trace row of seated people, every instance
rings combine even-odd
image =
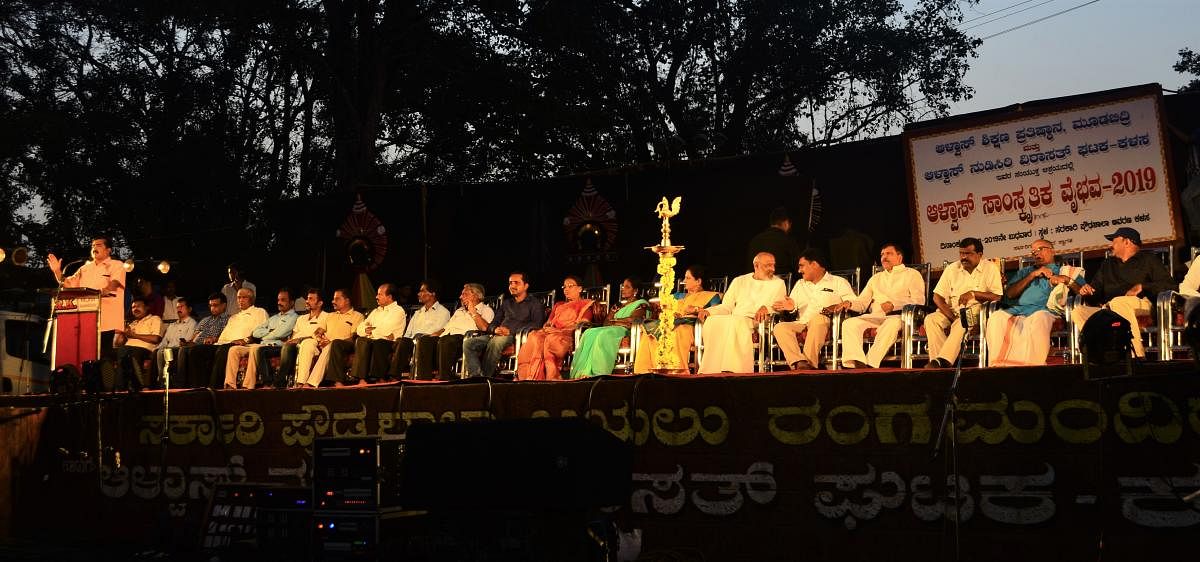
[[[160,372],[168,357],[175,357],[175,371],[185,375],[175,386],[254,387],[263,371],[266,384],[306,386],[404,377],[453,379],[459,375],[459,359],[467,376],[495,376],[505,357],[515,356],[515,377],[522,380],[574,378],[613,373],[619,351],[634,349],[631,372],[652,370],[657,328],[649,300],[637,297],[638,283],[633,278],[622,281],[618,305],[608,308],[606,299],[582,298],[584,290],[577,277],[568,276],[561,287],[566,300],[549,307],[545,298],[531,298],[526,275],[518,271],[509,276],[508,296],[493,307],[484,302],[482,286],[467,283],[454,314],[438,302],[436,282],[423,283],[411,318],[393,299],[390,284],[379,287],[376,307],[368,318],[351,308],[345,290],[333,293],[334,311],[325,313],[321,292],[312,289],[304,296],[308,311],[303,317],[294,311],[291,292],[283,288],[277,296],[278,313],[268,318],[264,310],[253,306],[254,292],[245,287],[237,292],[239,312],[227,316],[222,293],[209,298],[209,316],[197,325],[186,300],[178,303],[178,318],[156,342],[153,335],[162,329],[135,298],[130,327],[121,335],[129,377],[145,382],[145,375],[135,371],[146,353],[155,351]],[[696,351],[698,373],[751,372],[769,337],[761,329],[769,319],[775,344],[790,369],[820,368],[823,349],[840,349],[842,366],[877,367],[891,353],[905,326],[904,310],[923,307],[927,280],[916,268],[906,267],[899,246],[887,243],[880,252],[881,268],[858,294],[846,279],[827,273],[820,255],[808,250],[797,263],[801,277],[787,296],[785,282],[774,274],[774,256],[765,252],[754,257],[754,272],[734,279],[725,295],[704,290],[702,267],[686,269],[675,328],[679,366],[691,365],[691,350]],[[1080,269],[1055,263],[1052,243],[1041,239],[1031,244],[1033,264],[1018,270],[1006,283],[996,263],[983,259],[982,242],[970,237],[960,243],[959,261],[948,265],[932,294],[933,308],[923,319],[931,367],[946,367],[957,358],[965,330],[978,330],[989,304],[1004,299],[1006,308],[992,312],[984,328],[988,365],[1045,364],[1053,324],[1062,319],[1067,307],[1052,305],[1070,292],[1095,299],[1123,316],[1145,316],[1151,297],[1170,287],[1170,275],[1158,260],[1138,251],[1141,239],[1133,229],[1124,228],[1111,235],[1112,255],[1088,284]],[[1069,315],[1080,326],[1098,307],[1078,304]],[[1133,338],[1133,354],[1144,357],[1141,338]],[[698,321],[705,341],[693,346]]]
[[[1090,281],[1085,281],[1082,269],[1056,262],[1051,241],[1037,240],[1031,244],[1030,264],[1017,270],[1005,282],[1001,262],[983,259],[983,243],[971,237],[959,243],[959,261],[948,265],[932,293],[933,307],[924,315],[924,284],[913,268],[903,268],[899,248],[885,246],[881,252],[881,268],[860,295],[855,295],[848,282],[826,273],[822,258],[808,251],[799,262],[801,277],[788,299],[768,303],[766,298],[757,303],[759,319],[770,319],[759,324],[761,332],[774,333],[776,345],[788,368],[799,369],[820,367],[822,348],[834,356],[829,366],[837,368],[839,347],[846,367],[877,367],[886,354],[911,361],[922,338],[917,335],[923,319],[930,367],[948,367],[958,358],[964,332],[984,330],[983,337],[977,337],[980,365],[998,366],[1046,364],[1051,342],[1051,330],[1065,323],[1072,338],[1070,357],[1078,361],[1078,329],[1103,306],[1126,319],[1135,329],[1150,322],[1153,298],[1158,304],[1157,332],[1161,339],[1154,346],[1161,360],[1171,358],[1170,336],[1180,331],[1182,314],[1171,313],[1188,295],[1187,306],[1194,306],[1200,274],[1196,261],[1176,293],[1169,269],[1155,254],[1170,257],[1170,253],[1140,251],[1141,238],[1135,229],[1121,228],[1106,237],[1112,242],[1109,254]],[[1136,357],[1146,356],[1141,329],[1131,334],[1131,353]],[[769,350],[766,346],[759,347],[759,370],[770,370]],[[862,333],[877,325],[871,349],[864,354]],[[903,334],[899,352],[893,346],[898,332]],[[790,321],[781,316],[789,312],[800,317]],[[841,318],[861,310],[862,316]],[[833,325],[833,338],[825,339]]]

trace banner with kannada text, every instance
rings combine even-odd
[[[915,242],[919,259],[940,269],[946,261],[957,260],[957,243],[966,236],[982,239],[987,256],[1011,258],[1027,254],[1032,240],[1047,238],[1059,253],[1102,249],[1110,244],[1104,237],[1123,225],[1138,229],[1144,244],[1178,240],[1181,228],[1163,133],[1160,87],[1152,85],[1067,100],[1047,110],[1001,115],[938,127],[935,132],[917,131],[905,135]]]

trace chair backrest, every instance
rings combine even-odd
[[[717,292],[723,294],[727,291],[729,283],[729,276],[724,276],[722,277],[714,277],[706,279],[704,285],[704,290]],[[676,292],[684,292],[685,288],[682,277],[676,281]]]
[[[550,291],[538,292],[532,292],[528,294],[529,297],[542,302],[545,306],[548,309],[552,308],[554,304],[556,293],[555,289]]]
[[[608,312],[610,304],[611,286],[607,285],[582,288],[581,298],[594,301],[592,308],[592,315],[593,321],[598,322],[604,319]]]
[[[794,274],[795,273],[790,271],[782,275],[777,274],[776,276],[784,281],[785,285],[785,292],[790,292],[792,285]]]
[[[856,267],[851,269],[833,270],[828,271],[827,273],[847,279],[856,293],[861,292],[861,267]]]
[[[482,302],[493,310],[498,312],[500,306],[502,301],[505,297],[504,293],[499,295],[487,296],[483,298]]]

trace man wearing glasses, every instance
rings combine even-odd
[[[991,313],[985,331],[989,351],[988,356],[989,366],[1044,365],[1049,351],[1051,330],[1055,321],[1062,316],[1048,309],[1048,301],[1054,288],[1065,284],[1071,292],[1077,292],[1085,282],[1080,270],[1056,263],[1052,242],[1040,238],[1031,244],[1031,253],[1034,263],[1013,273],[1004,291],[1006,302],[1014,303],[1010,307]]]
[[[938,310],[926,315],[924,320],[930,358],[927,368],[950,368],[958,357],[965,332],[969,329],[963,326],[959,316],[966,314],[969,327],[978,325],[980,306],[1000,299],[1002,288],[1002,274],[994,262],[983,259],[983,245],[979,239],[968,237],[959,242],[959,261],[946,266],[933,292],[933,301]]]

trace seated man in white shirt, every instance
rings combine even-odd
[[[353,353],[357,327],[364,319],[363,314],[353,309],[346,289],[338,289],[333,292],[332,302],[334,311],[328,313],[324,330],[317,329],[313,337],[300,342],[296,367],[296,386],[302,388],[314,388],[322,383],[332,349],[336,347],[344,347],[343,353]]]
[[[1178,292],[1186,298],[1184,313],[1185,313],[1185,319],[1190,319],[1192,310],[1200,303],[1200,259],[1193,258],[1186,274],[1184,278],[1179,285]]]
[[[167,326],[161,340],[155,350],[155,362],[159,378],[164,378],[168,353],[176,353],[179,348],[192,341],[196,334],[198,324],[192,315],[192,307],[185,297],[177,297],[170,299],[174,304],[176,320]],[[172,389],[184,386],[184,381],[180,378],[174,378],[170,381]],[[178,371],[175,367],[169,375],[173,375]]]
[[[829,333],[831,321],[829,315],[835,306],[855,299],[854,290],[846,279],[828,273],[825,267],[826,259],[815,250],[808,249],[803,251],[799,260],[799,271],[802,277],[794,286],[789,297],[773,303],[772,308],[776,313],[797,315],[797,320],[779,322],[774,326],[773,335],[789,366],[793,370],[821,368],[820,353]],[[798,336],[807,330],[802,351]]]
[[[325,379],[349,386],[356,385],[362,381],[373,382],[385,376],[390,365],[390,357],[394,341],[403,336],[406,325],[406,312],[394,299],[395,284],[385,283],[378,288],[376,296],[377,306],[356,329],[357,338],[353,346],[354,359],[350,375],[344,375],[346,362],[347,348],[343,346],[333,346],[330,350],[330,355],[326,368]]]
[[[460,304],[440,333],[434,333],[437,337],[437,379],[445,381],[460,378],[454,364],[463,357],[463,340],[467,332],[487,330],[495,315],[494,309],[482,302],[484,295],[484,286],[477,283],[466,283],[460,294]],[[422,367],[419,363],[416,374],[417,378],[427,378],[426,374],[421,371]]]
[[[937,310],[927,315],[924,320],[930,358],[927,368],[941,368],[952,367],[959,355],[964,336],[968,329],[963,327],[960,316],[965,313],[970,327],[978,326],[980,307],[986,303],[999,300],[1003,290],[1002,275],[995,263],[983,259],[983,244],[978,238],[967,237],[959,243],[959,261],[948,265],[944,270],[933,292],[933,300]]]
[[[435,358],[437,340],[451,316],[449,311],[438,302],[439,283],[432,280],[426,280],[421,283],[417,296],[420,307],[409,320],[404,335],[395,342],[389,373],[390,378],[398,379],[415,374],[417,379],[431,379]],[[410,373],[410,364],[415,350],[417,364]]]
[[[760,252],[753,259],[754,272],[737,277],[731,283],[720,304],[698,311],[697,318],[703,325],[702,337],[705,347],[698,373],[715,373],[724,372],[747,373],[753,371],[754,357],[752,334],[755,324],[764,320],[770,313],[770,305],[786,297],[786,288],[783,280],[775,276],[775,257],[770,253]]]
[[[147,305],[143,297],[133,297],[131,308],[133,319],[125,329],[117,332],[114,341],[119,368],[120,380],[115,385],[116,390],[124,389],[127,385],[130,390],[138,390],[151,385],[149,370],[143,369],[142,363],[150,356],[161,339],[161,320],[158,316],[147,313]]]
[[[215,389],[222,389],[225,383],[227,362],[230,348],[236,346],[243,346],[251,343],[253,331],[268,320],[268,315],[264,308],[253,306],[256,296],[253,290],[243,287],[236,292],[239,311],[230,317],[215,344],[215,352],[210,369],[209,387]]]
[[[880,251],[880,262],[883,269],[872,277],[858,297],[852,302],[843,302],[836,306],[836,311],[854,310],[865,314],[844,320],[842,326],[842,347],[843,363],[847,368],[878,367],[896,340],[902,327],[900,314],[904,306],[911,304],[924,305],[926,301],[925,281],[920,271],[903,266],[903,254],[898,245],[887,242]],[[864,336],[866,331],[872,327],[876,328],[876,335],[869,351],[864,355]]]

